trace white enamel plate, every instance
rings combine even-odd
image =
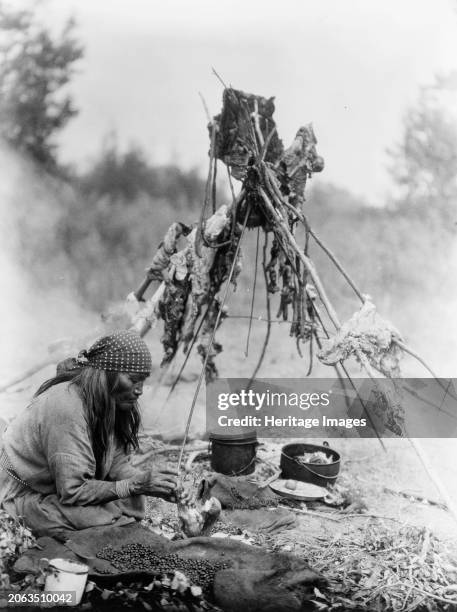
[[[278,479],[270,484],[270,487],[277,493],[282,496],[303,501],[310,501],[324,498],[328,493],[327,489],[313,484],[295,480],[285,479]]]

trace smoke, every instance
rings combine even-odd
[[[0,204],[1,208],[0,249],[2,296],[0,303],[0,332],[2,340],[0,355],[0,387],[42,362],[60,360],[51,354],[48,348],[62,338],[72,339],[66,346],[69,355],[86,346],[101,330],[99,314],[84,304],[75,287],[75,263],[66,254],[59,227],[64,215],[80,213],[82,207],[70,205],[78,196],[69,185],[46,175],[3,145],[0,149]],[[409,346],[422,356],[440,377],[454,377],[457,349],[457,287],[453,281],[457,276],[457,245],[444,240],[444,230],[424,224],[412,227],[406,218],[403,225],[394,222],[379,229],[379,222],[368,218],[354,231],[354,218],[339,214],[334,209],[322,221],[322,233],[327,243],[341,259],[364,291],[372,294],[381,316],[389,319],[400,330]],[[263,323],[253,327],[249,360],[245,360],[239,338],[247,334],[247,322],[229,319],[218,333],[225,349],[217,360],[221,376],[239,376],[254,371],[265,333]],[[261,374],[275,376],[302,376],[308,365],[297,357],[292,341],[280,325],[274,326],[272,340]],[[41,381],[55,371],[51,365],[5,393],[0,393],[0,417],[10,416],[23,407]],[[246,247],[245,268],[240,279],[240,286],[230,303],[230,313],[247,315],[250,309],[255,237],[251,236]],[[334,293],[335,303],[343,321],[358,308],[357,301],[345,290]],[[387,258],[395,261],[389,268],[397,273],[397,280],[410,274],[415,282],[400,293],[388,274],[382,274],[379,262]],[[339,284],[324,255],[316,261],[325,285],[331,289]],[[430,375],[414,358],[406,356],[402,366],[404,376],[425,377]],[[161,360],[158,333],[152,333],[150,339],[156,361]],[[264,295],[259,285],[255,313],[265,315]],[[135,223],[132,208],[121,223]],[[199,371],[200,363],[197,358],[192,360],[189,369]],[[182,407],[184,399],[175,395],[175,401]],[[93,273],[102,280],[103,269]],[[315,370],[314,375],[325,375],[327,371]],[[138,258],[141,266],[148,260],[145,252],[144,261]],[[170,219],[177,213],[167,209]]]
[[[62,338],[83,338],[97,326],[97,315],[84,308],[72,286],[71,263],[63,254],[55,257],[49,257],[55,248],[56,233],[59,220],[64,212],[61,199],[65,193],[65,188],[57,182],[43,175],[32,165],[4,146],[0,146],[0,166],[1,170],[0,191],[1,220],[0,231],[0,250],[2,293],[0,304],[0,333],[2,340],[0,354],[0,386],[50,358],[49,345]],[[0,397],[0,416],[9,415],[15,403],[15,395],[2,393]]]
[[[433,265],[423,277],[423,289],[419,292],[415,292],[407,301],[391,307],[392,316],[405,335],[408,344],[426,360],[439,377],[457,377],[457,285],[454,281],[457,277],[457,246],[455,242],[448,248],[444,249],[440,248],[440,244],[446,244],[445,240],[439,242],[435,251]],[[403,369],[404,376],[410,376],[425,377],[430,375],[416,362],[412,362],[409,357],[405,362]]]

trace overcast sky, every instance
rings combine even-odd
[[[71,90],[80,112],[60,136],[62,160],[86,166],[94,158],[108,132],[116,130],[121,147],[137,142],[156,163],[174,161],[186,167],[196,166],[206,171],[208,143],[205,116],[198,92],[203,94],[213,115],[220,110],[222,87],[211,71],[213,65],[226,83],[253,93],[276,97],[276,119],[280,134],[287,145],[300,125],[312,121],[319,142],[318,151],[326,159],[325,178],[348,188],[374,202],[380,202],[389,185],[385,150],[400,139],[402,116],[417,97],[420,85],[432,82],[434,74],[457,70],[457,3],[448,0],[184,0],[46,0],[41,9],[44,21],[54,26],[73,14],[78,20],[78,36],[86,50]]]

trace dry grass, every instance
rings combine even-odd
[[[426,528],[392,525],[372,518],[358,536],[338,534],[329,541],[307,545],[307,557],[312,566],[323,573],[330,582],[331,586],[327,599],[318,600],[321,610],[355,609],[354,610],[405,612],[416,610],[454,610],[457,605],[457,562],[445,545]]]

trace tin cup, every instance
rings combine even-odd
[[[40,561],[40,567],[46,572],[46,577],[44,587],[44,592],[63,593],[61,592],[74,593],[74,597],[70,602],[65,605],[74,606],[79,604],[83,595],[87,581],[89,568],[87,565],[66,559],[60,558],[49,559],[43,558]]]

